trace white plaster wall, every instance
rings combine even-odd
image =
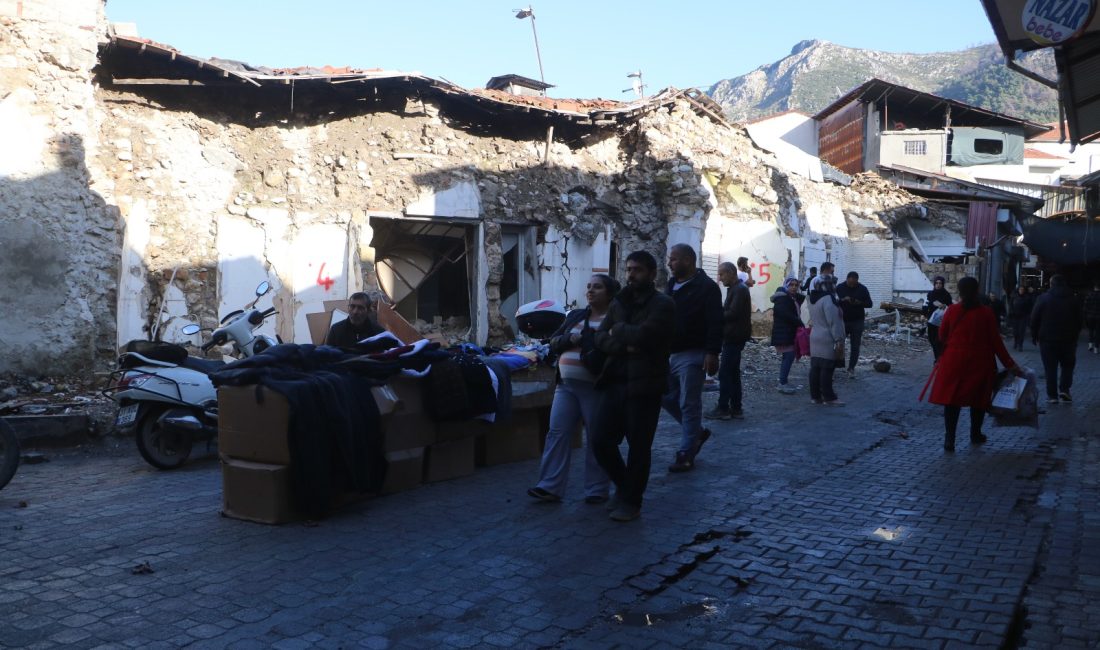
[[[263,226],[255,221],[245,218],[227,215],[218,218],[217,248],[218,252],[218,314],[219,320],[231,312],[243,308],[255,298],[255,289],[264,280],[271,282],[273,289],[271,294],[260,299],[258,307],[265,308],[278,292],[280,284],[267,265],[267,235]],[[277,321],[286,321],[286,315],[282,313],[269,320],[257,331],[274,336],[278,330]]]
[[[928,291],[931,291],[933,287],[931,281],[909,254],[907,247],[899,246],[895,252],[893,268],[893,288],[892,293],[908,300],[923,300]]]
[[[807,227],[813,232],[822,235],[830,235],[836,237],[847,238],[849,233],[847,221],[840,205],[836,203],[829,203],[824,205],[816,204],[804,205],[804,215]]]
[[[598,235],[591,245],[573,238],[567,238],[556,226],[550,225],[547,230],[543,243],[538,246],[538,261],[540,269],[540,298],[551,299],[561,301],[570,308],[583,307],[586,303],[587,282],[593,273],[609,273],[608,269],[610,254],[609,236],[606,230]]]
[[[409,204],[405,209],[406,214],[412,216],[425,216],[452,217],[474,219],[481,217],[480,194],[477,186],[472,182],[461,182],[445,190],[437,192],[429,191],[425,192],[415,201]]]
[[[117,300],[117,345],[121,346],[132,340],[149,338],[142,327],[145,323],[147,300],[146,293],[147,281],[144,260],[149,241],[150,230],[149,223],[150,216],[145,199],[138,199],[128,206],[120,206],[123,222],[124,236],[118,284],[119,288]]]
[[[883,131],[880,140],[880,149],[879,162],[882,164],[902,166],[940,173],[944,172],[946,159],[947,131],[914,131]],[[904,145],[905,141],[923,141],[927,144],[925,156],[904,154]]]
[[[315,224],[300,229],[293,240],[290,263],[291,267],[290,287],[293,293],[293,342],[298,343],[310,343],[311,339],[305,314],[324,311],[323,301],[344,299],[349,295],[346,265],[347,257],[348,235],[346,228],[332,224]]]
[[[771,308],[769,297],[781,284],[788,271],[788,261],[790,253],[786,242],[773,222],[765,220],[739,221],[731,219],[714,220],[716,229],[720,228],[719,260],[735,263],[738,257],[744,256],[749,258],[756,284],[750,290],[754,311],[764,311]]]
[[[821,161],[818,155],[818,145],[816,124],[812,117],[798,113],[786,113],[781,115],[751,123],[746,128],[750,137],[761,148],[774,154],[783,169],[815,181],[823,181]]]

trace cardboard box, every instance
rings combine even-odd
[[[424,482],[428,483],[442,481],[469,475],[473,473],[475,468],[475,442],[473,437],[461,440],[437,443],[427,447],[424,474]]]
[[[289,467],[284,465],[261,463],[222,457],[223,491],[223,514],[233,518],[268,524],[280,524],[303,519],[293,500]]]
[[[478,466],[490,466],[540,458],[543,438],[539,413],[535,410],[527,409],[513,412],[513,418],[508,423],[495,423],[487,427],[485,434],[477,438],[476,444],[475,461]]]
[[[291,461],[288,439],[289,405],[283,396],[263,386],[251,385],[247,386],[223,386],[218,389],[218,417],[219,423],[218,448],[220,453],[231,458],[278,465],[288,465]],[[256,402],[259,395],[260,403]]]
[[[436,421],[421,412],[408,413],[399,411],[383,419],[382,424],[383,441],[384,451],[389,452],[425,447],[434,444],[438,441]]]
[[[512,386],[512,409],[529,409],[541,407],[547,407],[552,404],[556,386],[555,381],[517,379],[513,377]]]
[[[288,439],[289,405],[282,395],[263,386],[251,385],[247,386],[223,386],[218,389],[219,409],[219,428],[218,445],[219,453],[231,458],[281,465],[288,465],[291,461]],[[383,416],[393,412],[398,403],[396,396],[387,386],[372,387],[371,392]],[[434,430],[428,442],[418,442],[426,438],[419,438],[411,444],[395,447],[402,449],[435,443]],[[257,402],[257,391],[263,403]]]
[[[438,422],[437,439],[438,442],[445,442],[471,439],[489,432],[492,425],[484,420],[476,419],[460,420],[444,421]]]
[[[420,413],[424,412],[423,385],[423,379],[399,375],[392,377],[385,385],[390,388],[396,396],[399,403],[396,409],[405,412]]]
[[[381,490],[381,494],[391,494],[412,489],[421,485],[424,473],[424,448],[417,448],[386,453],[388,467],[385,481]]]

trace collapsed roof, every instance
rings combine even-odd
[[[518,117],[551,125],[586,127],[611,127],[630,122],[649,112],[673,105],[679,99],[685,99],[699,112],[718,122],[727,123],[719,106],[703,93],[694,89],[683,90],[668,88],[650,97],[628,102],[600,99],[561,99],[542,96],[516,95],[495,89],[466,89],[444,79],[437,79],[415,72],[326,66],[322,67],[272,68],[219,58],[204,58],[187,55],[172,47],[139,37],[112,34],[101,47],[99,73],[101,83],[108,86],[181,87],[215,87],[270,98],[286,94],[315,92],[336,100],[351,102],[375,97],[387,91],[403,90],[405,94],[426,98],[435,98],[452,107],[499,118]],[[269,91],[281,91],[277,96]]]

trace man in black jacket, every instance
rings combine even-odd
[[[676,303],[676,324],[671,343],[670,370],[668,390],[664,396],[661,406],[681,424],[682,433],[680,445],[673,462],[667,469],[671,472],[682,472],[692,470],[696,456],[710,434],[702,425],[702,392],[705,376],[715,374],[719,368],[719,356],[721,352],[723,322],[721,289],[700,269],[696,268],[696,254],[693,248],[685,244],[676,244],[669,249],[668,264],[671,274],[666,292]]]
[[[655,289],[657,261],[648,251],[634,251],[626,259],[627,284],[614,299],[595,336],[595,346],[608,354],[609,358],[597,382],[601,395],[592,432],[593,454],[616,486],[616,496],[609,504],[612,520],[629,522],[639,516],[651,466],[651,449],[660,412],[661,396],[667,387],[669,366],[669,346],[675,326],[675,302]],[[618,447],[625,437],[630,447],[625,463]]]
[[[348,299],[348,317],[332,326],[325,340],[325,344],[337,347],[351,347],[361,340],[380,334],[385,330],[378,324],[374,315],[375,309],[375,303],[367,293],[361,292],[355,292]]]
[[[721,283],[727,287],[725,300],[723,304],[723,339],[718,377],[719,381],[719,394],[716,406],[704,416],[708,419],[719,419],[742,418],[741,356],[745,345],[751,336],[751,297],[747,286],[741,281],[736,268],[732,263],[724,262],[718,266],[718,277]]]
[[[1049,403],[1072,402],[1070,391],[1076,359],[1076,347],[1082,324],[1082,312],[1080,304],[1067,286],[1062,275],[1053,275],[1050,279],[1050,290],[1038,298],[1032,311],[1030,326],[1033,342],[1039,346],[1045,377]]]
[[[843,315],[846,336],[850,339],[850,355],[847,368],[848,377],[855,377],[855,369],[859,359],[862,337],[865,327],[865,310],[874,306],[866,286],[859,282],[859,273],[852,271],[847,274],[845,283],[837,285],[836,292]]]

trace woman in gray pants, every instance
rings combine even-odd
[[[597,330],[607,312],[611,300],[618,291],[620,284],[605,274],[593,274],[587,285],[588,307],[571,311],[562,325],[550,338],[551,352],[558,355],[558,382],[551,408],[549,426],[540,467],[540,477],[537,485],[527,491],[528,495],[541,501],[552,502],[560,501],[567,485],[570,461],[572,433],[581,421],[586,424],[585,459],[585,502],[592,504],[605,503],[608,499],[610,483],[608,476],[596,461],[592,451],[588,425],[594,419],[598,396],[595,386],[596,377],[582,364],[580,344],[583,330],[587,327]]]

